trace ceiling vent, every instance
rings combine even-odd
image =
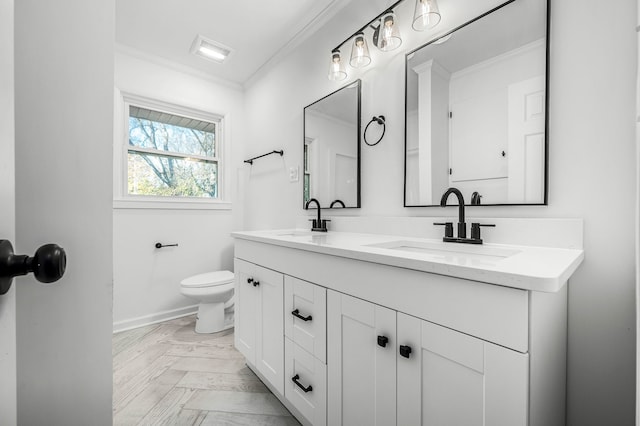
[[[230,56],[233,51],[234,50],[218,42],[206,38],[198,34],[191,46],[190,52],[195,55],[214,62],[222,63]]]

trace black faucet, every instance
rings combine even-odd
[[[330,204],[330,208],[332,208],[337,204],[341,205],[342,208],[345,208],[345,204],[341,200],[337,199],[331,202],[333,203]]]
[[[447,200],[450,194],[455,194],[458,199],[459,217],[457,227],[458,233],[457,237],[453,238],[453,225],[451,222],[441,223],[434,223],[434,225],[445,225],[445,235],[442,240],[445,242],[452,242],[474,244],[482,244],[483,242],[480,236],[480,226],[495,227],[495,224],[488,224],[472,223],[471,230],[471,238],[466,238],[465,207],[463,195],[457,188],[449,188],[442,196],[440,204],[444,208],[447,204]]]
[[[305,205],[305,209],[308,209],[310,204],[313,202],[316,204],[318,212],[317,219],[309,219],[312,223],[311,231],[327,232],[326,222],[331,221],[326,219],[321,219],[321,208],[319,203],[317,199],[312,198],[307,201]]]
[[[457,226],[458,238],[466,238],[465,208],[464,199],[462,193],[456,188],[449,188],[442,196],[440,203],[441,207],[445,207],[450,194],[455,194],[458,200],[459,218]]]

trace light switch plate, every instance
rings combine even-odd
[[[299,180],[299,166],[293,166],[289,168],[289,176],[290,182],[298,182]]]

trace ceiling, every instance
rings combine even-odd
[[[266,64],[282,55],[298,43],[307,35],[338,12],[349,1],[341,0],[280,0],[258,1],[214,0],[116,0],[116,42],[120,49],[156,56],[236,84],[244,84]],[[198,34],[234,49],[223,65],[190,54],[191,45]]]

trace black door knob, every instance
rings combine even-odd
[[[51,283],[57,281],[64,275],[66,267],[66,254],[63,248],[55,244],[48,244],[41,246],[32,258],[26,255],[15,255],[13,251],[13,245],[7,240],[0,240],[0,295],[7,293],[11,286],[13,277],[27,274],[33,272],[36,279],[41,282],[46,283]]]

